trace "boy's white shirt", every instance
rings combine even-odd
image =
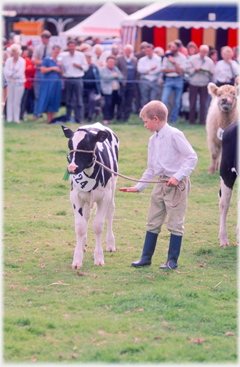
[[[171,127],[167,122],[159,132],[155,132],[149,139],[148,152],[148,167],[142,175],[141,180],[146,180],[148,181],[155,180],[156,176],[164,175],[168,177],[174,177],[180,182],[184,177],[189,176],[194,169],[197,163],[197,155],[183,133],[175,127]],[[140,193],[142,191],[149,186],[149,183],[139,183],[135,186]]]

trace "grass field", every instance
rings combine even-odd
[[[62,180],[67,164],[67,141],[62,132],[60,124],[47,125],[44,119],[34,122],[29,115],[28,121],[20,124],[4,123],[3,214],[4,218],[3,241],[4,246],[3,283],[3,358],[5,363],[25,362],[88,363],[147,363],[238,363],[237,298],[237,249],[235,230],[237,219],[237,193],[235,188],[227,220],[230,247],[221,249],[218,242],[219,214],[218,204],[219,174],[210,177],[207,172],[210,161],[207,147],[205,127],[197,125],[193,127],[181,119],[176,126],[183,131],[197,153],[199,160],[196,168],[191,177],[192,187],[188,203],[183,242],[177,270],[162,271],[158,268],[166,259],[168,247],[169,234],[165,226],[160,234],[151,266],[137,269],[131,267],[131,262],[140,257],[146,229],[146,220],[153,184],[140,194],[132,194],[116,191],[114,229],[117,252],[105,254],[105,267],[93,266],[93,252],[95,243],[91,220],[88,232],[88,244],[81,271],[71,269],[72,258],[75,244],[74,220],[69,197],[70,183]],[[120,141],[119,166],[120,173],[139,179],[146,166],[148,140],[150,135],[137,115],[132,115],[129,124],[110,124]],[[134,184],[119,177],[117,188]],[[73,129],[77,129],[77,124],[66,124]],[[105,250],[105,233],[103,244]]]

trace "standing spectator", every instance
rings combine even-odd
[[[209,56],[213,61],[216,66],[218,59],[218,51],[216,49],[212,49],[209,53]]]
[[[216,66],[218,59],[218,51],[214,49],[213,49],[209,51],[209,57],[210,57]],[[208,109],[210,105],[211,101],[212,98],[210,94],[208,93],[206,105],[206,117],[207,115]],[[210,81],[213,81],[213,75],[211,79]]]
[[[9,36],[8,42],[6,46],[6,49],[9,49],[10,52],[10,46],[15,43],[14,40],[14,38],[15,32],[11,32]]]
[[[180,116],[184,116],[185,118],[185,120],[189,120],[189,109],[190,105],[189,98],[189,75],[187,71],[186,71],[189,60],[191,56],[197,54],[198,52],[198,48],[195,42],[191,41],[187,44],[187,48],[188,54],[186,57],[186,61],[184,71],[184,84],[182,96],[181,106],[179,114]]]
[[[184,71],[184,91],[186,91],[187,90],[189,85],[188,81],[189,77],[187,70],[187,66],[190,58],[191,56],[197,54],[198,52],[198,48],[195,42],[191,41],[187,44],[187,48],[188,54],[186,57],[186,61]]]
[[[71,38],[67,43],[68,48],[68,52],[64,53],[62,58],[63,74],[65,78],[66,107],[67,116],[70,118],[73,107],[74,107],[75,117],[75,121],[78,123],[83,124],[84,117],[83,94],[83,79],[84,74],[88,69],[88,64],[85,55],[81,52],[76,50],[76,42]],[[75,96],[75,100],[73,99]]]
[[[161,100],[167,107],[168,105],[169,98],[173,90],[174,92],[174,105],[170,115],[171,123],[176,123],[178,118],[178,114],[180,109],[183,89],[183,77],[184,69],[186,61],[186,56],[179,52],[177,44],[175,42],[171,42],[169,46],[169,51],[163,59],[162,66],[162,71],[165,75],[164,87],[163,88]]]
[[[146,56],[140,58],[137,65],[137,69],[140,74],[140,85],[139,85],[141,97],[141,104],[142,106],[146,104],[152,100],[157,100],[159,96],[159,89],[160,87],[158,82],[161,71],[161,58],[154,53],[154,48],[152,44],[148,44],[146,47]]]
[[[221,85],[228,84],[234,85],[235,79],[239,72],[239,67],[238,63],[234,60],[230,59],[233,57],[233,53],[232,49],[228,46],[225,46],[221,48],[221,55],[223,59],[217,62],[214,73],[213,79],[217,86],[220,87]]]
[[[24,91],[25,73],[25,60],[20,56],[22,52],[20,44],[12,44],[10,47],[11,57],[7,59],[5,64],[4,71],[6,77],[8,82],[8,89],[7,112],[7,121],[9,122],[13,121],[20,124],[20,114],[21,102]]]
[[[84,42],[84,44],[83,42],[80,46],[76,46],[76,51],[79,51],[84,53],[86,52],[90,52],[92,48],[93,47],[89,44]]]
[[[96,102],[96,98],[101,98],[100,76],[100,75],[99,71],[97,67],[97,66],[92,63],[92,54],[89,52],[84,54],[88,63],[88,69],[83,77],[84,91],[83,99],[85,103],[84,104],[86,108],[85,113],[87,110],[87,114],[88,122],[93,122],[93,115],[95,110]]]
[[[21,107],[20,117],[20,121],[22,121],[25,119],[24,117],[27,107],[32,88],[32,84],[34,77],[35,73],[35,69],[34,65],[31,60],[28,56],[29,55],[28,51],[28,46],[22,46],[22,56],[25,60],[26,62],[25,71],[25,75],[26,81],[24,85],[24,93],[22,98]]]
[[[209,47],[206,45],[201,45],[199,49],[199,53],[190,57],[189,62],[186,69],[189,75],[189,85],[190,101],[189,120],[190,124],[194,124],[196,116],[196,105],[198,93],[200,96],[200,105],[199,120],[199,124],[203,125],[205,124],[206,110],[206,105],[208,93],[207,86],[211,79],[214,72],[214,68],[215,66],[212,60],[207,56],[209,52]]]
[[[178,39],[174,41],[177,45],[178,49],[178,51],[182,53],[182,54],[186,56],[188,55],[188,51],[186,47],[184,47],[181,40],[179,39]]]
[[[93,53],[92,61],[94,65],[95,64],[98,68],[99,70],[100,72],[100,70],[103,65],[100,61],[100,58],[103,52],[103,47],[99,44],[95,44],[92,49]]]
[[[162,57],[164,54],[164,49],[161,47],[155,47],[154,49],[154,53],[155,53],[160,57]]]
[[[99,61],[100,65],[105,66],[106,66],[106,61],[109,56],[114,56],[116,58],[120,53],[120,44],[116,42],[115,41],[112,45],[111,50],[107,50],[102,53],[99,59]]]
[[[8,84],[3,68],[2,71],[2,115],[5,107],[5,104],[7,99],[8,89]]]
[[[236,46],[234,47],[233,48],[233,55],[232,59],[236,61],[238,64],[239,62],[239,48],[240,47]]]
[[[141,97],[139,85],[140,74],[138,72],[137,77],[136,88],[135,99],[134,97],[135,103],[135,109],[134,113],[138,114],[140,112],[141,106]],[[146,47],[148,44],[148,42],[144,41],[140,44],[140,51],[134,54],[137,59],[138,60],[146,55]]]
[[[41,80],[37,110],[38,113],[46,112],[47,116],[47,123],[50,123],[53,118],[54,118],[55,112],[58,112],[60,106],[61,98],[61,91],[62,85],[61,83],[62,67],[60,62],[58,62],[57,58],[60,52],[61,46],[57,44],[53,45],[52,55],[44,58],[42,62],[41,71],[43,75]]]
[[[41,36],[42,44],[35,47],[32,59],[34,66],[35,64],[36,72],[34,80],[34,104],[33,119],[36,120],[39,116],[37,113],[38,100],[39,96],[39,91],[41,80],[42,75],[40,70],[42,63],[43,58],[52,54],[52,45],[50,44],[50,40],[51,34],[48,30],[44,30],[41,34]]]
[[[135,56],[138,60],[142,57],[146,55],[146,47],[148,46],[148,42],[144,41],[142,42],[141,42],[140,46],[140,50],[139,52],[135,54]]]
[[[121,83],[121,99],[120,110],[118,115],[120,121],[127,122],[131,113],[132,107],[132,103],[135,90],[135,81],[137,78],[137,58],[133,54],[133,47],[131,44],[127,44],[124,48],[123,55],[118,56],[116,60],[116,65],[123,75],[123,79]]]
[[[111,121],[114,117],[114,107],[118,103],[120,96],[120,85],[119,81],[123,80],[123,76],[120,71],[115,65],[116,58],[113,56],[109,56],[107,59],[107,64],[100,70],[101,82],[101,89],[104,96],[105,102],[103,110],[103,123],[106,124],[111,123]]]
[[[6,47],[7,40],[4,38],[3,37],[2,44],[2,56],[3,68],[5,65],[6,59],[10,57],[11,56],[9,52],[9,51],[6,50],[7,46]]]

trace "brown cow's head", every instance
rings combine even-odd
[[[218,87],[213,83],[209,83],[208,86],[208,91],[212,98],[217,98],[218,100],[218,105],[222,112],[228,112],[232,110],[236,105],[237,99],[237,88],[234,86],[226,84],[220,87]]]

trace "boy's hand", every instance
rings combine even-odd
[[[170,187],[176,187],[178,185],[179,181],[174,177],[170,177],[166,185]]]
[[[138,192],[138,189],[134,187],[123,187],[118,189],[120,190],[118,191],[129,192]]]

